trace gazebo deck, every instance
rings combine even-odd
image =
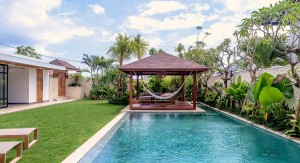
[[[154,104],[154,103],[149,104],[145,103],[144,105],[144,103],[142,104],[138,107],[132,107],[132,110],[195,110],[192,105],[187,102],[183,101],[177,101],[173,104],[165,103],[158,103]]]
[[[205,113],[205,110],[201,109],[197,107],[194,110],[193,105],[192,106],[189,102],[183,101],[176,101],[176,103],[174,104],[165,104],[159,103],[161,104],[143,104],[139,107],[132,107],[132,109],[129,108],[129,106],[122,110],[122,112],[151,112],[155,113],[160,112],[166,112],[185,113]]]

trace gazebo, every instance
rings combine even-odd
[[[129,89],[130,97],[130,110],[137,110],[141,109],[148,110],[196,110],[197,87],[196,74],[206,71],[209,69],[208,67],[186,60],[164,52],[159,52],[159,53],[128,64],[120,67],[120,71],[124,72],[130,75]],[[185,101],[184,86],[181,89],[181,100],[169,105],[155,104],[149,103],[151,104],[141,104],[137,107],[133,105],[133,75],[137,75],[137,88],[139,84],[139,75],[167,75],[182,76],[182,84],[184,84],[185,76],[189,75],[193,75],[193,103],[192,105]],[[140,95],[139,90],[137,89],[137,97]]]

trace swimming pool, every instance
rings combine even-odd
[[[121,122],[92,148],[80,161],[81,163],[90,162],[98,163],[99,162],[156,162],[251,162],[300,162],[300,145],[237,120],[206,109],[207,113],[203,114],[149,113],[132,113],[127,115]]]

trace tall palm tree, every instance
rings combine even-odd
[[[130,37],[125,34],[124,35],[120,34],[119,33],[114,44],[108,49],[107,54],[109,54],[111,58],[119,62],[119,66],[121,67],[122,66],[124,61],[131,59],[133,52],[133,47],[132,42],[130,38]]]
[[[111,59],[118,61],[120,67],[122,66],[124,61],[131,59],[133,52],[133,46],[131,38],[125,34],[124,35],[120,34],[118,34],[114,44],[108,49],[107,54],[110,55]],[[123,74],[120,74],[120,78],[119,78],[117,94],[118,96],[123,92],[124,94],[123,83]]]
[[[138,59],[139,60],[143,57],[144,57],[148,50],[149,45],[147,41],[146,43],[146,41],[142,39],[140,34],[137,34],[137,36],[134,36],[133,41],[132,39],[133,43],[133,51]]]
[[[138,33],[136,37],[135,35],[132,41],[133,41],[133,51],[138,59],[139,60],[147,53],[149,45],[148,42],[147,42],[140,37],[142,36]],[[142,77],[141,75],[141,79],[143,79]]]

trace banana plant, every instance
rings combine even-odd
[[[241,76],[239,76],[236,82],[231,82],[230,85],[227,89],[225,89],[226,94],[228,95],[231,101],[231,104],[234,101],[238,102],[239,106],[243,105],[242,104],[242,101],[245,99],[247,92],[249,88],[249,83],[245,82],[247,81],[242,81]]]
[[[287,99],[291,99],[294,95],[294,89],[291,82],[286,76],[286,74],[274,76],[268,73],[263,73],[258,79],[255,84],[253,88],[249,90],[247,94],[250,101],[260,104],[261,108],[261,112],[263,115],[265,122],[268,118],[268,114],[267,107],[273,103],[280,102],[281,102]]]

